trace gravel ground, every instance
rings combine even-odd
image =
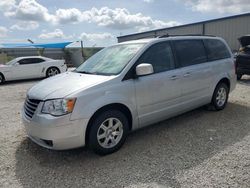
[[[20,110],[24,101],[27,89],[34,85],[38,81],[13,82],[0,86],[0,183],[0,187],[123,187],[133,188],[138,187],[249,187],[250,183],[250,83],[250,77],[244,77],[243,81],[239,82],[235,91],[231,94],[228,106],[225,110],[218,112],[207,111],[201,108],[185,114],[132,133],[122,149],[114,154],[103,157],[98,156],[84,148],[65,151],[51,151],[38,146],[27,139],[20,117]]]

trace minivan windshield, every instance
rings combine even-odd
[[[137,52],[141,49],[144,44],[145,43],[139,43],[135,44],[125,44],[117,45],[105,48],[94,55],[87,60],[74,71],[77,72],[87,74],[108,75],[116,75],[120,73]]]

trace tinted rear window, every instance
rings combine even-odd
[[[22,59],[18,61],[21,65],[28,64],[32,64],[44,62],[45,60],[38,58],[28,58],[26,59]]]
[[[174,45],[176,52],[176,54],[179,64],[183,67],[198,64],[203,63],[207,61],[207,58],[205,48],[202,40],[176,40],[178,41],[174,41]]]
[[[208,60],[211,61],[220,59],[229,58],[231,56],[227,48],[223,42],[219,40],[213,39],[205,39],[204,42],[205,46],[207,50]]]

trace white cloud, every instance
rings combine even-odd
[[[7,35],[8,29],[2,26],[0,26],[0,38],[6,37]]]
[[[1,0],[0,3],[0,10],[3,11],[8,11],[14,8],[15,8],[16,1],[14,0]]]
[[[87,33],[83,33],[80,35],[80,39],[85,40],[87,40],[93,42],[101,40],[107,40],[115,38],[116,37],[109,33],[93,33],[89,34]]]
[[[16,6],[15,10],[7,12],[5,15],[8,17],[17,19],[21,20],[36,21],[49,21],[53,18],[52,17],[49,13],[47,8],[36,2],[36,0],[21,0],[19,4]]]
[[[155,1],[153,0],[142,0],[147,3],[151,3]]]
[[[106,27],[119,30],[137,28],[147,28],[152,29],[164,27],[174,26],[179,24],[178,22],[170,21],[168,22],[160,20],[155,20],[148,16],[144,16],[142,13],[138,13],[132,14],[127,9],[123,8],[119,8],[111,9],[107,7],[103,7],[99,9],[95,8],[89,9],[91,10],[81,11],[75,8],[67,9],[57,9],[54,13],[50,13],[47,8],[38,3],[36,0],[21,0],[14,10],[9,11],[5,13],[5,16],[16,19],[24,21],[33,21],[46,22],[51,23],[55,25],[60,24],[72,24],[84,22],[91,23],[95,23],[100,26]]]
[[[39,27],[39,23],[34,21],[20,21],[22,22],[18,22],[18,23],[11,26],[10,29],[13,30],[20,30],[24,31],[33,30],[37,29]]]
[[[61,29],[55,29],[54,31],[46,33],[43,33],[38,36],[38,38],[43,39],[69,39],[73,37],[72,35],[68,36],[65,35]]]
[[[186,0],[185,3],[186,5],[191,7],[193,11],[206,12],[218,12],[223,14],[224,13],[235,13],[235,14],[239,13],[246,12],[250,11],[250,4],[249,0],[219,0],[211,2],[211,0]]]
[[[89,46],[108,46],[117,42],[117,40],[115,36],[110,33],[87,33],[83,32],[78,39],[83,40],[84,45]]]
[[[125,29],[138,28],[143,27],[143,28],[147,27],[148,29],[152,29],[173,26],[177,25],[180,23],[174,21],[166,22],[159,20],[155,20],[148,16],[144,16],[143,14],[139,13],[135,14],[131,14],[127,9],[123,8],[119,8],[111,9],[107,7],[103,7],[99,9],[93,8],[89,10],[81,12],[77,9],[61,9],[57,10],[52,21],[57,24],[73,23],[86,22],[91,23],[95,23],[101,26],[119,30]]]
[[[54,23],[59,24],[74,23],[78,23],[82,21],[82,14],[80,10],[79,12],[79,10],[75,8],[70,8],[72,9],[58,9],[53,17],[53,19]]]
[[[127,9],[123,8],[119,8],[111,9],[107,7],[104,7],[100,9],[93,8],[89,11],[83,12],[85,16],[85,18],[88,18],[88,15],[91,15],[91,20],[90,18],[89,22],[94,22],[101,26],[103,26],[118,30],[143,27],[147,27],[152,29],[171,26],[179,24],[180,23],[174,22],[166,22],[159,20],[155,20],[148,16],[145,16],[141,13],[131,14]]]

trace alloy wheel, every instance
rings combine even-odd
[[[119,119],[115,118],[108,118],[102,123],[97,132],[97,139],[99,144],[104,148],[110,148],[114,147],[118,144],[121,139],[123,135],[123,125]]]
[[[59,72],[56,68],[52,68],[50,69],[49,69],[48,73],[48,77],[54,76],[60,73]]]
[[[219,88],[219,89],[216,96],[216,102],[219,107],[223,106],[225,104],[227,97],[227,92],[225,88],[223,87]]]

